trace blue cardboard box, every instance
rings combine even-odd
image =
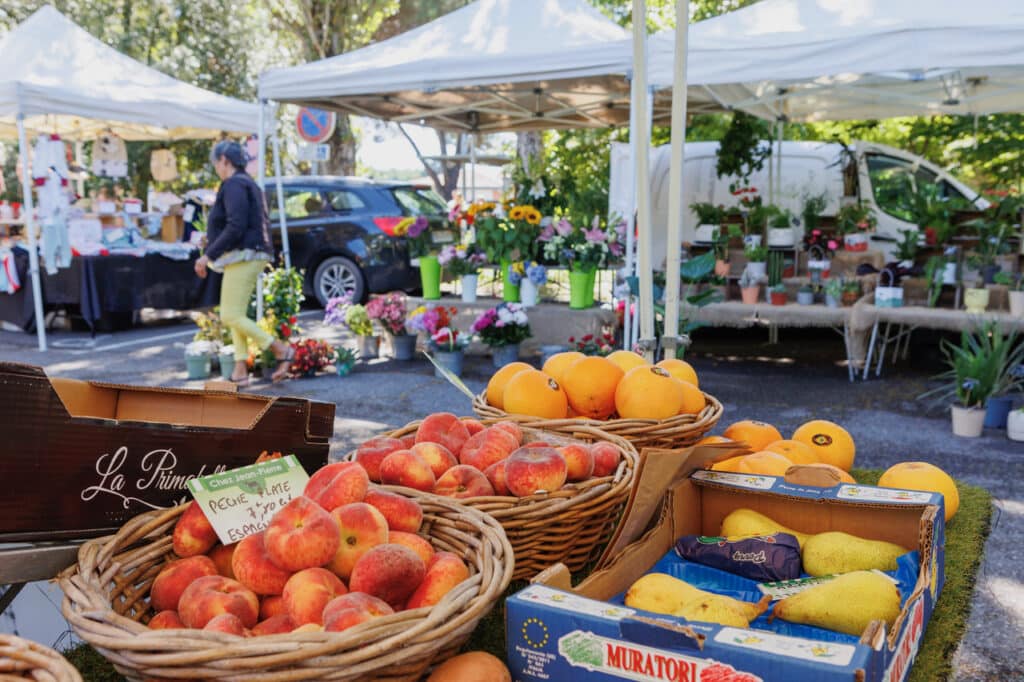
[[[565,567],[558,564],[538,575],[531,585],[506,600],[508,662],[515,682],[584,680],[588,681],[661,680],[678,682],[835,681],[897,682],[906,678],[944,581],[944,514],[941,494],[844,484],[821,487],[803,481],[819,483],[820,471],[791,469],[787,478],[690,470],[678,464],[679,452],[674,453],[677,478],[668,477],[654,527],[623,520],[640,539],[618,538],[619,550],[575,588]],[[859,638],[839,635],[835,639],[794,636],[752,627],[746,629],[694,622],[624,607],[621,597],[633,582],[666,557],[678,537],[689,534],[718,535],[722,518],[737,508],[753,509],[801,532],[841,531],[867,538],[894,542],[919,553],[919,563],[910,565],[910,585],[901,585],[905,605],[890,631],[882,621],[873,622]],[[645,460],[638,485],[648,484],[647,504],[632,501],[626,514],[649,515],[655,481],[665,481],[665,469]],[[709,459],[708,448],[695,448],[697,462]]]

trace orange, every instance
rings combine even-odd
[[[716,435],[710,435],[712,436],[707,436],[694,444],[697,446],[722,443],[728,443],[732,442],[731,440],[722,436]]]
[[[576,362],[587,357],[583,353],[573,351],[554,354],[543,364],[542,371],[561,383],[562,381],[562,375],[567,368]]]
[[[848,472],[853,466],[856,451],[854,441],[848,432],[840,426],[827,420],[813,420],[802,425],[794,432],[792,439],[802,442],[811,447],[820,462],[831,464]]]
[[[620,417],[629,419],[633,418],[662,420],[677,415],[683,407],[685,396],[684,383],[673,377],[665,369],[644,365],[628,371],[619,383],[615,393],[615,401],[616,409]]]
[[[486,387],[486,399],[488,404],[499,409],[504,409],[502,397],[506,386],[509,380],[519,372],[534,368],[525,362],[513,362],[506,365],[493,374]]]
[[[698,377],[695,371],[690,364],[682,360],[676,359],[665,359],[655,365],[665,369],[676,378],[690,383],[695,386],[699,387]]]
[[[959,494],[953,479],[943,470],[929,463],[912,461],[899,463],[891,467],[883,473],[878,482],[878,486],[883,487],[934,492],[940,493],[944,496],[945,510],[945,519],[947,523],[957,513],[959,506]]]
[[[800,441],[790,440],[778,440],[764,447],[763,450],[768,451],[775,452],[784,456],[791,460],[793,464],[815,464],[820,462],[815,452],[808,446]]]
[[[578,360],[563,371],[560,383],[567,396],[570,407],[579,416],[602,420],[607,419],[615,410],[615,395],[618,384],[625,374],[620,368],[603,357],[591,356]]]
[[[700,389],[690,382],[680,380],[683,386],[683,403],[679,414],[698,414],[703,410],[706,405],[706,399]]]
[[[623,350],[617,350],[607,356],[608,360],[619,367],[625,373],[638,366],[646,366],[648,363],[644,357],[634,352]]]
[[[762,450],[769,444],[782,439],[782,436],[774,426],[763,422],[752,420],[743,420],[732,424],[725,429],[723,436],[731,440],[742,442],[748,445],[751,450],[756,451]]]
[[[738,472],[738,466],[740,461],[744,459],[746,455],[733,457],[723,460],[712,465],[711,469],[716,471],[731,472]]]
[[[737,473],[744,473],[775,476],[784,476],[786,471],[793,463],[783,455],[774,452],[764,451],[759,451],[741,458],[736,467]]]
[[[504,410],[510,413],[529,415],[547,419],[561,419],[567,416],[568,402],[564,391],[553,378],[542,372],[531,368],[517,373],[506,384],[503,396]]]

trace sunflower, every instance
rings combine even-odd
[[[393,232],[394,236],[401,237],[406,236],[410,228],[416,220],[411,217],[407,217],[398,223],[394,228]]]
[[[509,218],[513,220],[519,220],[524,219],[524,213],[526,207],[520,206],[514,206],[509,212]]]
[[[524,218],[529,224],[534,225],[538,225],[541,221],[542,217],[540,212],[536,209],[532,207],[528,207],[524,212]]]

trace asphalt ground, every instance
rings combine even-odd
[[[884,468],[898,461],[913,459],[932,462],[957,478],[990,489],[996,501],[995,517],[975,591],[968,631],[956,655],[956,680],[1024,680],[1024,661],[1020,656],[1024,639],[1024,444],[1009,441],[1002,430],[990,430],[977,440],[953,437],[948,412],[929,411],[915,398],[929,386],[929,377],[939,369],[936,336],[916,335],[907,362],[885,367],[882,378],[850,384],[840,360],[843,356],[841,339],[830,331],[783,331],[779,344],[769,345],[765,330],[699,330],[689,359],[700,374],[702,387],[718,397],[726,408],[721,426],[744,417],[774,423],[786,436],[808,418],[830,419],[849,429],[857,443],[857,467]],[[409,362],[378,360],[360,364],[348,377],[324,376],[281,383],[256,382],[248,390],[261,393],[299,395],[338,404],[332,457],[344,453],[366,438],[437,411],[471,414],[469,400],[443,380],[434,377],[432,366],[424,360]],[[186,380],[183,351],[195,328],[185,317],[149,318],[143,327],[111,334],[53,333],[50,351],[42,355],[35,349],[35,337],[15,332],[0,332],[0,359],[42,365],[51,375],[155,386],[200,386]],[[16,599],[12,611],[0,618],[0,631],[19,633],[52,645],[66,628],[57,608],[61,594],[52,586],[36,583]],[[301,321],[307,334],[336,343],[352,343],[341,331],[319,325],[320,311],[306,310]],[[493,370],[488,358],[469,357],[464,377],[468,387],[480,391]]]

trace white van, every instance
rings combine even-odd
[[[834,216],[841,206],[861,199],[874,208],[878,224],[869,247],[892,256],[902,231],[918,229],[907,207],[918,183],[938,184],[942,196],[959,198],[983,210],[989,204],[978,193],[935,165],[915,155],[883,145],[858,141],[848,147],[848,152],[838,143],[790,141],[782,143],[781,182],[774,203],[800,216],[806,197],[824,195],[827,201],[824,216]],[[708,202],[729,207],[737,205],[739,200],[728,189],[737,182],[736,176],[716,177],[718,142],[689,142],[685,150],[683,242],[695,242],[698,218],[688,207],[695,202]],[[670,147],[666,145],[651,150],[651,188],[653,235],[652,261],[659,269],[665,262],[670,166]],[[609,214],[621,216],[628,214],[633,180],[629,144],[612,143]],[[768,158],[762,170],[753,173],[746,185],[757,189],[765,202],[769,200],[769,163],[775,165],[778,159]]]

